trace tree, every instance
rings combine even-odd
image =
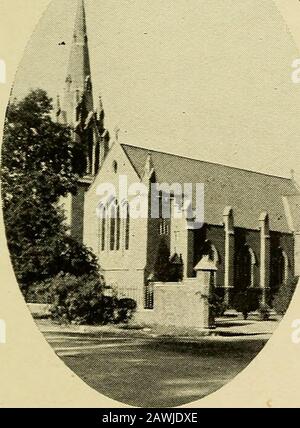
[[[52,103],[44,90],[38,89],[32,91],[21,101],[14,100],[8,106],[4,130],[4,137],[2,151],[2,167],[1,171],[4,218],[8,245],[17,278],[25,293],[30,284],[41,281],[54,276],[61,272],[68,272],[75,275],[87,274],[98,269],[96,257],[86,248],[75,241],[68,235],[68,231],[64,221],[64,214],[58,204],[60,197],[64,197],[71,193],[76,193],[78,179],[84,172],[86,154],[84,147],[72,141],[70,127],[54,122],[51,117]]]

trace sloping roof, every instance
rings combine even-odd
[[[290,230],[292,230],[296,232],[300,232],[300,193],[299,195],[295,195],[284,197],[283,201],[284,203],[286,215]]]
[[[213,225],[221,225],[223,221],[223,213],[226,206],[233,207],[235,226],[250,229],[259,229],[259,216],[263,211],[267,211],[270,218],[270,227],[272,231],[290,232],[283,203],[283,197],[300,194],[292,179],[278,177],[214,163],[198,160],[176,155],[134,146],[122,144],[124,150],[138,175],[142,177],[147,157],[151,153],[157,182],[162,183],[204,183],[205,199],[205,212],[204,217],[205,223]]]

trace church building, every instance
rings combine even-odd
[[[294,180],[204,161],[155,150],[122,144],[116,135],[112,140],[104,124],[104,109],[100,96],[95,109],[94,105],[84,1],[79,0],[63,100],[58,99],[57,117],[60,122],[72,125],[74,141],[86,147],[86,174],[80,181],[77,195],[69,197],[65,204],[72,235],[89,247],[97,256],[106,282],[120,296],[134,298],[140,312],[152,310],[155,305],[150,285],[155,281],[161,281],[162,260],[166,260],[166,277],[170,276],[169,281],[184,281],[195,276],[195,267],[204,256],[208,257],[216,267],[213,277],[213,284],[216,291],[229,306],[235,293],[249,289],[257,290],[261,303],[271,302],[272,298],[281,286],[288,286],[289,280],[300,271],[300,225],[299,218],[300,192]],[[131,199],[117,194],[100,196],[99,189],[103,183],[109,183],[117,190],[120,186],[120,180],[125,178],[128,187],[142,184],[145,191],[143,198],[145,215],[139,217],[132,215]],[[194,192],[200,184],[204,186],[203,225],[195,218],[196,197],[193,193],[188,206],[176,200],[180,195],[172,188],[173,182],[182,187],[189,182]],[[170,185],[170,216],[164,216],[160,208],[156,217],[151,215],[151,188],[162,183]],[[161,206],[165,191],[159,191],[157,204]],[[173,216],[175,206],[183,215]],[[177,272],[176,279],[172,278],[171,272]]]

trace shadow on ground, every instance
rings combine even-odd
[[[94,335],[90,335],[47,333],[47,339],[56,352],[71,369],[90,386],[101,393],[115,400],[138,407],[173,407],[189,403],[205,396],[217,390],[231,380],[250,363],[266,343],[267,338],[238,338],[206,337],[186,342],[169,339],[109,337],[101,337]]]

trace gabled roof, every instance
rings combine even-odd
[[[263,211],[267,211],[270,219],[270,230],[290,233],[283,202],[283,196],[300,195],[298,190],[292,179],[274,176],[227,166],[148,149],[122,144],[124,150],[138,175],[142,178],[148,154],[151,154],[157,182],[162,183],[204,183],[205,195],[205,213],[204,217],[205,223],[213,225],[221,225],[223,221],[223,213],[226,206],[233,207],[235,226],[250,229],[259,229],[259,216]]]
[[[296,195],[295,195],[284,197],[283,199],[286,215],[290,230],[297,232],[299,232],[300,230],[300,194]]]

